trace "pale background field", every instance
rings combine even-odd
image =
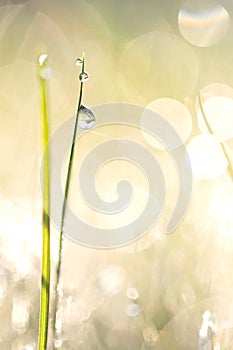
[[[194,186],[191,204],[183,223],[171,236],[165,236],[164,229],[177,197],[178,183],[176,169],[167,152],[137,128],[108,126],[93,129],[80,139],[76,170],[91,149],[102,142],[115,138],[129,138],[145,146],[158,160],[163,171],[167,188],[165,211],[158,223],[139,241],[121,249],[103,251],[82,247],[66,239],[62,273],[64,286],[61,313],[62,327],[60,349],[162,349],[198,349],[198,334],[202,321],[202,313],[206,310],[213,312],[218,329],[217,338],[221,349],[233,349],[232,291],[233,235],[233,185],[222,150],[206,149],[206,144],[195,142],[195,137],[204,132],[203,121],[198,118],[197,91],[202,89],[203,101],[216,96],[214,101],[204,104],[217,133],[233,154],[233,5],[231,0],[217,1],[217,5],[204,1],[195,3],[202,14],[198,17],[192,10],[192,1],[186,11],[179,11],[186,6],[182,1],[113,1],[46,0],[18,1],[0,1],[0,145],[1,149],[0,176],[0,318],[2,325],[0,331],[0,350],[36,350],[38,326],[41,230],[40,217],[41,202],[40,187],[40,135],[38,89],[36,72],[37,56],[44,52],[48,53],[48,62],[53,71],[53,76],[49,83],[49,97],[51,133],[63,122],[74,114],[78,92],[78,69],[74,60],[85,51],[89,81],[85,84],[83,103],[91,108],[97,105],[114,102],[131,103],[154,109],[170,122],[187,145],[194,164]],[[131,163],[116,160],[103,167],[96,178],[96,187],[103,199],[110,201],[116,199],[115,186],[121,178],[129,180],[135,190],[134,201],[126,211],[111,217],[91,211],[79,195],[74,177],[71,202],[72,209],[85,221],[97,227],[119,227],[136,218],[143,211],[147,196],[147,183],[142,172]],[[126,293],[131,286],[138,290],[141,313],[135,318],[127,316],[129,300]],[[52,262],[57,260],[57,231],[52,229]],[[182,35],[182,29],[187,32],[191,41]],[[201,27],[201,36],[195,35]]]

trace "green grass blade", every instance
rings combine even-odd
[[[41,63],[38,69],[39,86],[40,106],[42,138],[42,152],[44,152],[43,161],[43,185],[42,183],[43,191],[43,200],[44,200],[42,212],[42,232],[43,236],[42,251],[42,263],[41,286],[40,315],[39,335],[38,350],[46,350],[47,348],[49,313],[50,287],[50,220],[49,216],[50,200],[50,180],[49,157],[49,151],[48,142],[49,138],[48,115],[48,104],[47,85],[47,81],[41,76],[41,72],[45,67],[45,62]]]
[[[54,305],[53,324],[53,333],[54,341],[56,338],[56,316],[59,305],[59,291],[61,283],[61,267],[62,263],[63,241],[63,229],[66,211],[68,197],[72,170],[76,136],[77,136],[78,120],[79,112],[82,100],[83,88],[83,82],[81,82],[80,87],[79,96],[76,109],[76,115],[74,128],[71,147],[69,160],[67,173],[65,185],[64,197],[62,209],[60,228],[59,242],[58,255],[58,260],[56,273],[55,290],[55,301]],[[85,62],[85,57],[83,53],[82,58],[82,72],[84,72]]]

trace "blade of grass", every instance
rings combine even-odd
[[[66,211],[68,195],[69,195],[69,191],[71,176],[73,164],[73,160],[75,147],[75,142],[77,134],[78,121],[79,111],[81,106],[83,90],[83,83],[81,80],[79,94],[76,110],[76,115],[74,128],[71,147],[70,153],[67,173],[65,185],[64,199],[63,201],[61,218],[60,229],[59,239],[58,258],[57,269],[56,269],[55,292],[54,312],[53,317],[53,333],[54,341],[56,338],[56,318],[57,312],[59,305],[59,291],[61,284],[61,267],[62,263],[63,243],[63,230]],[[82,59],[82,73],[84,73],[85,63],[85,56],[83,52]],[[52,347],[55,349],[55,346]]]
[[[49,216],[50,200],[50,185],[49,152],[48,142],[49,138],[48,113],[48,105],[47,82],[41,75],[42,70],[46,67],[45,62],[40,62],[38,69],[39,87],[40,107],[42,138],[42,152],[44,152],[43,161],[43,181],[43,195],[42,224],[42,232],[43,236],[42,249],[42,262],[41,285],[40,314],[39,337],[38,350],[47,350],[48,328],[49,311],[50,289],[50,220]]]
[[[226,143],[220,140],[219,139],[215,131],[211,126],[205,113],[203,105],[200,91],[198,91],[198,101],[201,113],[206,126],[209,133],[215,136],[219,143],[226,158],[228,162],[228,170],[230,175],[233,181],[233,162],[231,154],[228,147],[227,147]]]

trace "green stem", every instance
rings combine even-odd
[[[58,290],[61,283],[61,266],[62,262],[63,244],[63,230],[66,211],[68,195],[69,195],[69,191],[71,176],[73,164],[73,158],[74,154],[76,137],[77,133],[78,121],[79,112],[81,104],[83,91],[83,83],[81,81],[78,101],[76,109],[76,116],[72,141],[69,160],[67,173],[65,185],[64,199],[63,201],[61,218],[60,229],[59,241],[58,258],[57,268],[56,272],[55,291],[54,316],[53,314],[53,332],[54,340],[56,337],[56,316],[59,304],[59,295]],[[83,53],[82,60],[82,72],[84,72],[85,61],[85,57]]]
[[[200,91],[198,91],[198,101],[203,119],[206,125],[208,132],[216,137],[228,162],[228,170],[230,175],[233,181],[233,162],[231,154],[225,142],[219,140],[219,139],[216,134],[216,133],[210,124],[204,110]]]
[[[47,81],[41,77],[41,72],[44,67],[45,69],[45,62],[39,66],[38,72],[39,82],[39,88],[41,115],[42,143],[42,151],[44,152],[43,161],[43,197],[42,222],[42,232],[43,236],[42,251],[42,263],[41,286],[40,315],[39,341],[38,346],[38,350],[46,350],[47,346],[48,332],[49,306],[50,292],[50,220],[49,216],[50,204],[50,183],[49,156],[49,152],[48,141],[49,137],[48,116],[48,108],[47,85]]]

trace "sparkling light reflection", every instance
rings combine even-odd
[[[131,300],[135,300],[134,301],[138,299],[139,297],[139,293],[137,289],[135,288],[130,288],[126,291],[128,292],[126,293],[128,298]]]

